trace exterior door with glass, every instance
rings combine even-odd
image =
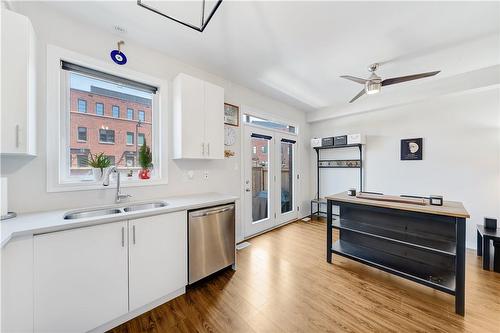
[[[245,133],[244,149],[245,179],[245,237],[259,233],[274,226],[274,200],[272,200],[274,193],[274,186],[269,186],[274,183],[274,148],[273,131],[261,129],[256,129],[250,126],[245,126]]]
[[[296,167],[296,144],[294,136],[283,133],[247,125],[245,127],[244,158],[245,218],[245,225],[244,236],[248,237],[272,228],[280,224],[297,218],[296,191],[297,176]]]

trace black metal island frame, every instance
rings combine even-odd
[[[346,192],[327,197],[327,261],[332,264],[332,254],[336,254],[455,296],[455,312],[463,316],[465,312],[465,241],[466,219],[470,217],[461,203],[445,201],[442,206],[421,205],[373,200],[348,196]],[[331,216],[333,205],[339,206],[339,218],[335,219]],[[333,244],[333,229],[339,229],[339,239]]]

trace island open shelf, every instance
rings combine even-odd
[[[455,296],[455,310],[457,314],[465,315],[465,221],[469,216],[460,202],[445,202],[443,206],[421,206],[407,203],[380,201],[347,196],[346,192],[331,196],[327,196],[327,261],[332,263],[332,254],[339,255],[432,288]],[[333,229],[339,229],[339,240],[333,244]],[[332,209],[334,205],[339,207],[339,217],[332,217]]]

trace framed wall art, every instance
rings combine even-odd
[[[401,142],[401,160],[422,160],[423,154],[423,139],[421,138],[415,138],[411,139],[402,139]]]
[[[224,123],[228,125],[235,126],[239,126],[239,107],[235,105],[224,103]]]

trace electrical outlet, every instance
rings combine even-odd
[[[203,179],[208,180],[209,176],[208,170],[204,170],[203,175]]]

